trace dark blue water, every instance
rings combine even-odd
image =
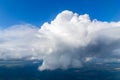
[[[47,70],[43,71],[40,71],[37,69],[38,67],[41,63],[37,62],[39,63],[34,63],[33,65],[33,63],[29,61],[25,62],[21,61],[15,62],[14,61],[10,62],[2,62],[1,60],[0,65],[0,80],[120,80],[120,73],[119,68],[120,64],[116,63],[112,63],[98,64],[92,64],[86,65],[83,67],[79,69],[73,69],[61,70],[59,69],[51,71]]]

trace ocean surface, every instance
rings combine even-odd
[[[0,61],[0,80],[120,80],[120,63],[100,63],[92,64],[88,64],[78,69],[71,69],[63,70],[59,69],[50,71],[50,70],[39,71],[38,68],[38,66],[43,62],[39,61],[21,61],[17,60],[19,61]]]

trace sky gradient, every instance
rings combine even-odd
[[[103,63],[107,61],[112,62],[120,62],[120,19],[119,15],[120,11],[119,4],[120,6],[120,0],[65,0],[0,0],[0,60],[42,60],[42,65],[41,65],[37,68],[42,71],[43,70],[67,69],[72,68],[79,68],[83,67],[86,63],[97,61],[94,63]],[[93,20],[93,19],[97,19],[98,20]]]
[[[57,14],[64,10],[70,10],[79,14],[84,14],[86,13],[90,15],[91,19],[97,19],[103,21],[119,21],[120,19],[120,0],[18,0],[0,0],[0,27],[5,28],[3,27],[8,27],[12,25],[18,24],[22,24],[27,23],[35,25],[39,27],[45,22],[47,21],[49,22],[54,19]]]

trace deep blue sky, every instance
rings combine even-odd
[[[78,14],[82,14],[86,13],[90,15],[91,19],[93,19],[95,18],[102,21],[119,21],[120,19],[120,0],[0,0],[0,26],[3,27],[8,27],[15,24],[28,23],[39,26],[45,22],[54,19],[56,15],[60,12],[64,10],[70,10],[74,12],[77,12]]]

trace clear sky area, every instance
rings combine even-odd
[[[89,14],[90,18],[92,19],[96,19],[102,21],[119,21],[120,19],[120,0],[0,0],[0,27],[5,28],[3,27],[8,27],[12,25],[19,24],[27,23],[35,25],[39,27],[45,22],[47,21],[49,22],[54,19],[57,14],[64,10],[69,10],[75,12],[79,14]]]

